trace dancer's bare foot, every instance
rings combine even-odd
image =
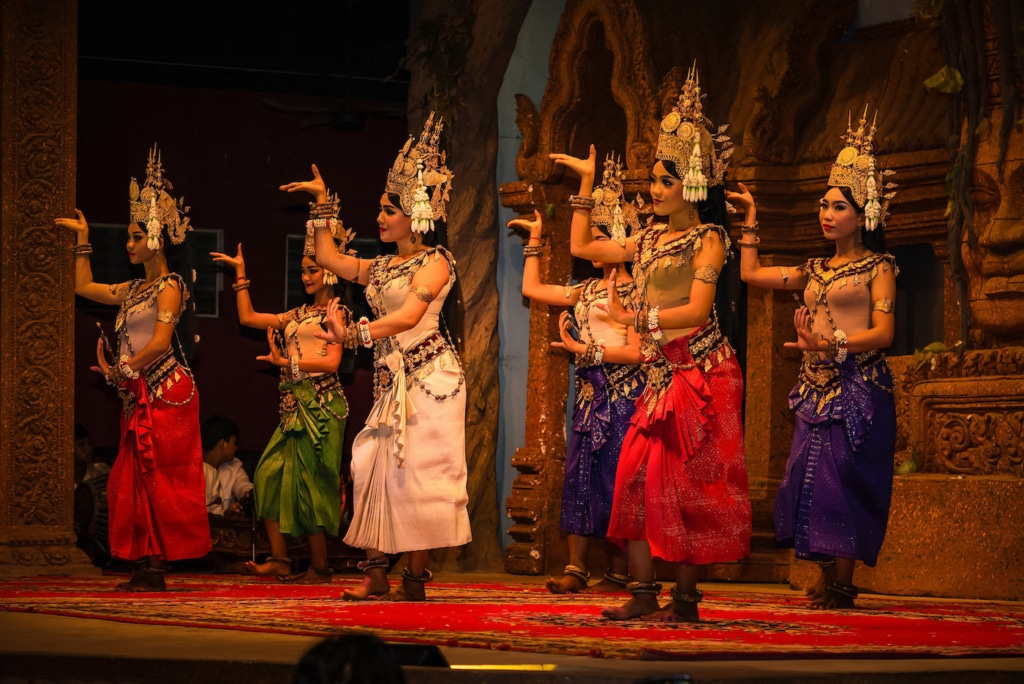
[[[407,566],[402,573],[402,584],[400,589],[386,597],[390,601],[399,601],[420,602],[426,600],[425,588],[425,584],[432,580],[432,574],[429,569],[424,569],[422,574],[418,576],[414,575]]]
[[[331,584],[333,573],[329,568],[324,570],[311,567],[304,572],[295,574],[277,577],[281,582],[291,584]]]
[[[559,578],[549,578],[545,584],[546,588],[553,594],[569,594],[587,591],[587,587],[586,583],[575,576],[566,574]]]
[[[823,597],[811,601],[810,606],[811,610],[835,610],[852,609],[856,607],[854,601],[858,594],[857,588],[851,585],[840,585],[832,582],[827,588]]]
[[[835,582],[835,561],[822,561],[818,563],[821,573],[816,583],[807,589],[807,594],[812,603],[820,601],[826,596],[828,586]]]
[[[580,590],[581,593],[627,593],[626,585],[603,578],[602,580],[595,584]]]
[[[697,589],[692,593],[681,591],[677,585],[671,591],[672,600],[649,617],[652,621],[669,622],[675,623],[682,622],[699,622],[698,604],[702,601],[703,596],[701,591]]]
[[[386,575],[382,572],[366,575],[360,584],[355,587],[343,591],[342,598],[346,600],[358,601],[386,597],[390,592],[390,584]]]
[[[140,567],[135,574],[129,581],[117,584],[115,588],[117,591],[130,592],[161,592],[166,591],[166,587],[164,577],[164,569],[157,570],[144,567]]]
[[[267,561],[258,564],[252,561],[247,561],[244,567],[247,574],[258,576],[288,576],[291,572],[291,561],[286,558],[282,558],[268,557]]]
[[[699,613],[697,603],[683,602],[672,600],[655,612],[650,615],[649,619],[653,621],[677,623],[680,622],[699,622]]]
[[[659,610],[659,605],[657,601],[657,595],[652,593],[645,594],[634,594],[632,598],[622,605],[617,607],[603,609],[601,613],[603,617],[612,620],[627,620],[639,618],[644,618],[653,614]]]

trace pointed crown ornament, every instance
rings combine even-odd
[[[732,142],[725,133],[729,124],[722,125],[712,132],[713,124],[703,113],[701,100],[706,96],[701,93],[696,63],[689,70],[675,108],[662,120],[656,155],[657,160],[674,162],[684,186],[683,198],[690,202],[707,200],[707,187],[722,185],[729,158],[733,152]]]
[[[622,166],[620,160],[608,155],[605,159],[602,185],[596,188],[592,195],[595,205],[591,212],[591,221],[593,225],[605,227],[613,241],[620,242],[640,227],[639,217],[636,209],[631,203],[623,201]]]
[[[158,248],[162,229],[166,227],[167,234],[173,244],[181,244],[192,229],[187,213],[190,207],[184,205],[184,199],[180,197],[177,201],[167,192],[174,187],[165,177],[157,144],[155,142],[149,153],[146,170],[147,176],[141,191],[135,178],[131,179],[129,188],[130,208],[130,221],[146,227],[147,235],[147,246],[154,251]]]
[[[418,142],[413,147],[413,135],[409,138],[400,152],[388,174],[385,192],[399,195],[402,212],[412,217],[412,231],[423,234],[434,230],[434,220],[447,220],[446,208],[449,197],[453,175],[446,165],[446,153],[438,149],[440,135],[443,129],[443,117],[437,117],[435,122],[435,112],[431,112],[426,121]]]
[[[303,255],[315,259],[315,229],[319,226],[328,227],[336,244],[336,251],[340,254],[355,254],[354,250],[347,250],[347,246],[355,238],[355,232],[344,227],[342,221],[337,218],[340,206],[340,199],[336,193],[332,193],[327,189],[327,202],[319,204],[310,201],[310,216],[306,223],[306,234],[304,244]],[[339,281],[336,273],[322,266],[324,272],[323,281],[327,286],[334,286]]]
[[[848,116],[847,132],[842,138],[847,145],[841,150],[832,166],[827,186],[845,187],[849,188],[856,204],[863,209],[865,216],[865,230],[872,231],[879,226],[883,226],[888,215],[888,208],[891,200],[895,195],[896,184],[889,182],[883,183],[883,177],[893,175],[895,171],[889,170],[877,171],[875,157],[873,153],[873,139],[876,131],[877,110],[870,125],[867,124],[868,105],[865,105],[864,113],[860,119],[858,129],[852,130],[852,115]]]

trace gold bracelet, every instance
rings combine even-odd
[[[733,243],[741,247],[756,247],[760,242],[760,238],[755,238],[754,242],[750,242],[738,240]]]

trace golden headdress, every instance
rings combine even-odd
[[[721,126],[712,133],[712,122],[703,114],[701,101],[704,96],[701,91],[695,63],[690,69],[675,107],[662,121],[656,154],[658,160],[674,162],[684,184],[684,199],[691,202],[706,200],[708,186],[722,185],[728,159],[732,154],[732,145],[725,133],[729,124]]]
[[[602,185],[596,188],[592,195],[595,205],[591,212],[591,221],[593,225],[606,227],[613,240],[620,242],[640,227],[637,209],[631,204],[623,201],[622,167],[620,161],[609,155],[605,159]]]
[[[385,192],[399,195],[402,211],[412,217],[412,230],[419,233],[426,233],[434,229],[434,221],[447,219],[446,209],[453,174],[446,166],[446,153],[438,149],[439,140],[443,127],[443,117],[436,118],[432,111],[425,123],[418,143],[413,147],[413,136],[410,137],[398,155],[388,175]],[[427,188],[434,188],[429,194]]]
[[[165,177],[157,144],[155,143],[149,153],[146,170],[147,176],[141,191],[135,178],[131,179],[129,188],[130,206],[130,221],[146,227],[148,248],[155,250],[159,247],[159,240],[162,228],[166,226],[167,234],[173,244],[180,244],[185,240],[187,232],[192,230],[187,213],[190,207],[184,205],[184,199],[180,197],[177,201],[167,192],[174,187]]]
[[[350,229],[345,228],[341,220],[337,218],[340,206],[340,199],[336,193],[331,193],[328,189],[326,202],[319,204],[310,201],[310,216],[306,223],[306,235],[304,243],[303,255],[315,259],[315,228],[319,226],[328,227],[335,241],[337,254],[354,254],[354,250],[347,250],[347,246],[355,238],[355,233]],[[338,282],[338,276],[332,271],[322,266],[324,273],[323,282],[331,287]]]
[[[847,144],[839,153],[832,167],[827,186],[848,187],[856,204],[863,208],[865,216],[865,229],[871,231],[880,225],[884,225],[890,201],[896,193],[890,189],[897,187],[892,183],[883,183],[883,177],[895,174],[892,170],[876,171],[876,161],[873,152],[873,138],[876,131],[877,111],[869,127],[866,118],[868,109],[866,105],[857,130],[852,130],[852,114],[848,118],[847,133],[842,138]],[[882,188],[891,191],[880,194]]]

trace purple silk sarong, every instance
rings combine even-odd
[[[567,447],[560,528],[564,533],[590,537],[605,537],[609,524],[617,465],[623,439],[635,408],[635,403],[643,388],[639,368],[635,366],[596,365],[576,368],[576,395],[572,428]],[[609,380],[606,367],[614,380]]]
[[[788,399],[796,418],[792,448],[774,506],[775,531],[779,545],[794,547],[798,558],[822,560],[838,556],[860,560],[874,567],[885,534],[891,498],[896,425],[891,373],[883,357],[878,352],[849,357],[843,364],[806,357],[799,381]]]

